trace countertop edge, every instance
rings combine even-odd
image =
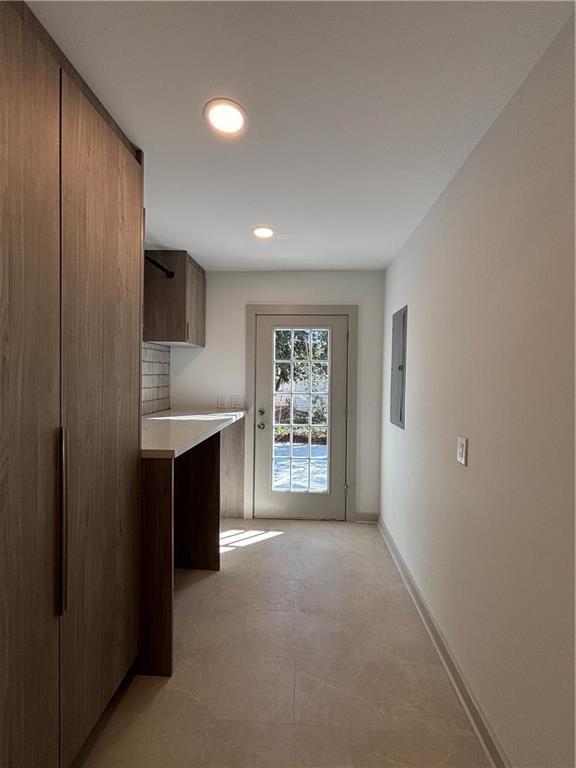
[[[246,412],[239,411],[235,418],[225,417],[221,420],[215,419],[213,424],[207,426],[205,431],[200,434],[185,440],[175,448],[141,448],[141,459],[173,459],[177,458],[206,440],[237,422],[245,418]],[[151,414],[152,417],[157,414]]]

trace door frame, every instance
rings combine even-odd
[[[245,481],[244,518],[254,519],[255,497],[255,400],[256,376],[256,332],[258,316],[275,315],[332,315],[346,316],[348,321],[346,406],[347,410],[346,441],[346,478],[347,492],[345,502],[345,521],[356,522],[356,459],[357,427],[357,391],[358,305],[247,304],[246,309],[246,420],[245,453]]]

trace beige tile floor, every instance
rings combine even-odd
[[[136,677],[94,745],[85,768],[474,768],[489,766],[391,558],[374,526],[335,523],[261,521],[227,521],[223,528],[222,569],[220,573],[179,571],[176,575],[176,668],[173,678]]]

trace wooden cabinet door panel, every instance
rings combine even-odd
[[[138,639],[140,370],[142,263],[142,167],[69,77],[63,73],[62,86],[62,385],[63,423],[69,430],[70,451],[69,530],[69,583],[68,610],[61,622],[61,697],[62,767],[69,765],[136,656]]]
[[[173,272],[175,277],[169,278],[148,260],[145,265],[144,290],[144,340],[152,342],[178,342],[185,343],[187,339],[186,291],[187,287],[187,253],[183,251],[145,251],[148,255]]]
[[[206,300],[205,296],[206,288],[206,280],[204,271],[188,256],[187,264],[187,341],[196,346],[205,346],[205,328]]]
[[[56,609],[58,427],[60,422],[59,327],[60,262],[59,239],[59,67],[9,3],[0,3],[0,666],[0,767],[5,768],[55,768],[58,764],[58,661],[59,621]]]
[[[144,284],[144,340],[151,342],[205,346],[206,283],[204,270],[192,259],[186,251],[166,251],[146,251],[146,255],[174,273],[173,277],[169,278],[150,261],[146,261]]]

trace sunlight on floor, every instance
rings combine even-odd
[[[285,531],[267,531],[255,530],[231,529],[220,533],[220,552],[223,553],[232,551],[240,547],[243,547],[269,539],[283,534]]]

